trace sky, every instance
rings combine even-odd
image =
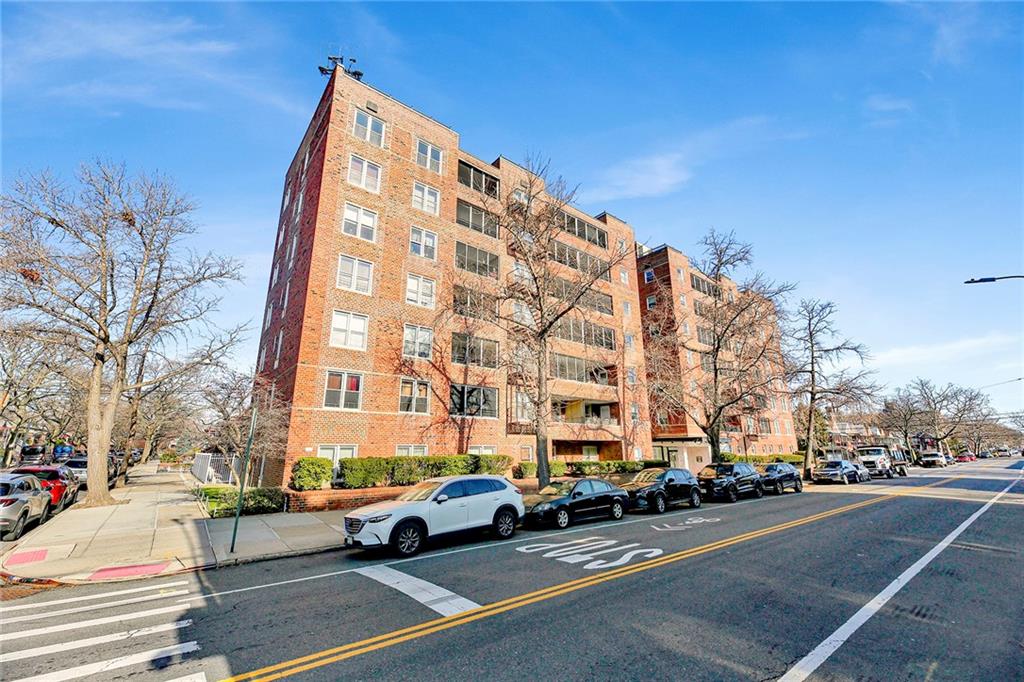
[[[965,287],[963,280],[976,276],[1024,274],[1024,4],[713,3],[426,4],[231,3],[2,3],[2,181],[45,168],[70,178],[79,164],[96,158],[124,161],[132,172],[163,172],[198,203],[196,247],[234,255],[244,263],[246,282],[227,290],[216,322],[225,326],[249,320],[253,331],[234,359],[242,367],[254,364],[284,175],[326,82],[316,71],[330,53],[356,57],[368,83],[459,131],[462,148],[480,158],[542,156],[579,191],[579,207],[593,215],[606,210],[632,224],[641,243],[670,244],[694,256],[707,229],[731,230],[754,247],[756,269],[799,285],[793,297],[836,301],[840,330],[869,346],[878,381],[894,388],[919,377],[980,388],[1024,376],[1024,279]],[[1024,410],[1024,381],[986,388],[997,410]]]

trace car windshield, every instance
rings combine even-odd
[[[559,481],[553,482],[539,490],[539,494],[546,495],[568,495],[572,490],[575,484],[575,481],[570,480],[566,481]]]
[[[12,473],[25,474],[31,475],[41,480],[56,480],[59,476],[58,472],[51,470],[36,471],[28,470],[19,470],[12,471]]]
[[[755,465],[756,470],[761,473],[775,473],[778,469],[777,465],[765,465]]]
[[[397,497],[396,499],[400,501],[422,501],[428,499],[431,495],[443,482],[437,481],[425,481],[417,484]]]
[[[75,469],[82,469],[87,468],[87,460],[70,460],[65,463],[67,467]]]
[[[886,454],[885,450],[881,448],[869,448],[858,450],[858,454],[863,457],[872,457],[881,456]]]
[[[824,468],[829,469],[838,469],[842,468],[842,461],[830,461],[825,464]]]
[[[715,478],[721,476],[731,475],[733,472],[733,464],[719,464],[717,465],[710,465],[705,467],[700,471],[699,476],[701,478]]]
[[[631,479],[635,482],[652,482],[657,480],[661,480],[666,472],[662,469],[653,468],[651,469],[646,469],[639,472]]]

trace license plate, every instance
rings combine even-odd
[[[352,537],[348,536],[345,536],[343,544],[346,546],[350,546],[354,545],[354,541]]]

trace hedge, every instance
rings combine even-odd
[[[293,489],[301,491],[320,489],[323,485],[331,480],[333,472],[333,465],[331,459],[319,457],[303,457],[298,459],[292,468],[291,474],[292,478],[291,484]]]
[[[280,487],[265,487],[261,488],[246,488],[241,513],[243,515],[265,514],[284,511],[285,493]],[[213,518],[234,516],[238,501],[238,492],[236,488],[219,486],[205,486],[198,489],[199,493],[205,498],[208,511]]]
[[[781,461],[793,464],[803,464],[804,458],[803,453],[781,454],[754,454],[742,455],[735,453],[721,452],[719,461],[724,463],[733,462],[748,462],[756,464],[763,464]]]
[[[335,485],[345,488],[361,488],[392,485],[411,485],[428,478],[476,473],[502,475],[509,469],[512,463],[511,457],[500,455],[445,455],[440,456],[376,457],[345,459],[338,461],[339,475]]]

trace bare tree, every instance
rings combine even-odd
[[[928,380],[918,378],[912,383],[910,388],[914,393],[922,409],[922,417],[931,435],[935,439],[940,452],[947,439],[959,430],[971,414],[987,405],[987,396],[978,390],[959,386],[949,383],[940,387]]]
[[[878,426],[888,431],[897,433],[913,457],[913,437],[922,429],[924,411],[918,398],[912,390],[901,388],[896,390],[894,394],[884,399],[882,408],[877,417]]]
[[[858,404],[862,405],[874,397],[879,387],[871,380],[872,372],[866,369],[849,370],[841,364],[849,355],[857,358],[862,364],[868,355],[866,347],[847,338],[840,337],[834,319],[837,309],[834,302],[804,299],[800,301],[789,329],[789,375],[794,394],[804,400],[811,414],[824,407],[835,410]],[[805,425],[804,476],[809,479],[815,454],[816,434],[813,424],[810,420]]]
[[[107,459],[116,412],[125,393],[166,378],[152,375],[139,381],[129,375],[132,354],[144,347],[154,356],[174,360],[172,374],[215,361],[234,345],[242,329],[219,330],[208,319],[220,300],[211,289],[238,278],[238,264],[227,258],[188,251],[184,242],[195,232],[191,202],[176,191],[171,182],[161,176],[129,178],[123,166],[99,162],[81,167],[74,189],[63,185],[47,173],[23,176],[0,201],[3,229],[0,233],[0,306],[13,311],[36,340],[66,348],[88,367],[85,379],[89,493],[84,503],[87,507],[114,503],[107,489]]]
[[[738,240],[733,233],[722,233],[711,230],[702,240],[704,255],[697,267],[706,278],[699,300],[695,301],[696,329],[690,329],[688,316],[675,313],[672,292],[662,284],[654,289],[657,302],[645,318],[644,341],[651,412],[663,420],[685,415],[703,431],[710,447],[713,462],[721,459],[722,430],[743,432],[744,421],[757,418],[777,397],[787,398],[779,324],[782,300],[793,286],[775,282],[756,271],[737,285],[734,278],[753,264],[752,247]]]
[[[986,444],[992,442],[997,436],[1001,429],[995,411],[987,403],[976,406],[975,410],[965,419],[955,434],[966,445],[971,453],[977,453],[983,450]]]

